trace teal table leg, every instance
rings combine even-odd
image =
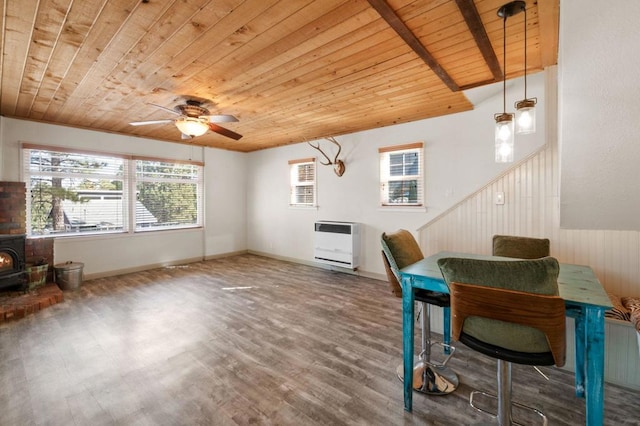
[[[451,351],[449,346],[451,342],[450,323],[450,307],[443,307],[443,343],[445,344],[445,348],[444,352],[448,355]]]
[[[604,310],[600,307],[586,307],[586,328],[589,332],[587,336],[586,347],[586,355],[587,359],[586,370],[586,426],[602,425],[604,416],[604,348],[605,344],[604,315]]]
[[[585,397],[585,372],[586,366],[585,361],[587,334],[587,327],[585,326],[586,318],[585,312],[582,310],[574,316],[575,322],[575,388],[576,396],[583,398]]]
[[[414,325],[413,321],[414,315],[414,297],[411,278],[402,277],[403,309],[403,356],[404,378],[404,409],[409,412],[412,412],[413,378],[413,362],[414,340]]]

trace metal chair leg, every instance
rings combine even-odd
[[[500,359],[498,359],[497,364],[498,394],[498,409],[497,418],[499,426],[504,426],[511,425],[512,420],[511,405],[512,384],[511,379],[511,363]]]
[[[541,417],[543,426],[547,426],[548,420],[544,413],[533,407],[511,401],[512,390],[511,369],[511,363],[498,358],[497,372],[498,386],[498,396],[493,394],[481,391],[472,391],[469,400],[471,406],[478,411],[488,414],[495,417],[499,426],[521,425],[513,421],[512,412],[512,407],[514,406],[532,411],[536,414]],[[473,402],[476,395],[482,395],[489,398],[497,399],[497,414],[480,407]]]

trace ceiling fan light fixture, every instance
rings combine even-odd
[[[238,141],[243,136],[214,123],[231,122],[236,122],[239,120],[232,115],[227,114],[211,115],[208,109],[201,106],[200,102],[191,100],[187,100],[185,104],[178,105],[171,109],[152,103],[147,104],[179,116],[179,118],[174,119],[152,120],[133,122],[128,123],[134,126],[139,126],[153,124],[162,124],[173,123],[181,133],[183,140],[203,135],[209,130],[213,132]]]
[[[181,117],[175,121],[176,127],[184,134],[189,136],[194,137],[200,136],[206,133],[209,129],[208,121],[207,120],[195,117]]]

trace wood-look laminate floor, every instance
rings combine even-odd
[[[0,325],[0,425],[165,425],[188,424],[214,425],[259,424],[290,425],[396,425],[403,424],[458,425],[490,423],[490,418],[468,406],[468,395],[473,388],[495,389],[495,362],[461,345],[449,365],[459,373],[461,384],[454,394],[436,398],[414,393],[414,413],[403,411],[402,386],[395,376],[395,369],[401,360],[401,302],[390,294],[386,282],[250,255],[232,257],[84,282],[79,291],[65,294],[65,302],[24,319]],[[578,425],[584,423],[584,401],[574,396],[573,374],[547,367],[548,383],[530,367],[514,366],[514,398],[546,411],[552,425]],[[606,384],[606,425],[640,424],[640,393]],[[533,424],[535,418],[520,417],[525,424]]]

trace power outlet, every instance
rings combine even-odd
[[[495,195],[495,204],[498,205],[504,205],[505,201],[505,197],[504,192],[496,192]]]

